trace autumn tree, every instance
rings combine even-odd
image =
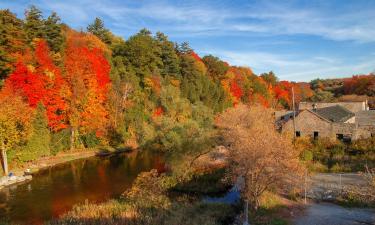
[[[30,119],[32,115],[32,111],[26,103],[24,103],[21,97],[13,94],[12,92],[8,92],[10,89],[3,89],[0,94],[0,142],[1,154],[3,162],[4,173],[7,175],[8,173],[8,168],[7,151],[14,147],[18,144],[26,140],[30,133],[31,128],[30,123]]]
[[[230,109],[223,113],[217,120],[217,125],[220,129],[223,136],[231,151],[231,158],[233,162],[232,172],[235,177],[242,176],[245,182],[243,192],[245,199],[249,200],[254,209],[258,209],[260,196],[266,191],[272,190],[274,188],[281,188],[286,183],[291,184],[291,180],[298,175],[301,170],[299,159],[299,152],[295,149],[290,141],[275,130],[271,111],[260,106],[253,106],[250,108],[244,105],[240,105],[235,108]]]
[[[206,55],[208,56],[204,56],[202,59],[205,64],[207,68],[208,75],[210,76],[214,79],[222,79],[225,75],[229,68],[229,65],[226,63],[220,60],[219,58],[212,55]]]
[[[100,136],[104,131],[108,118],[108,113],[105,106],[108,94],[110,79],[109,80],[110,65],[104,56],[102,51],[96,48],[90,49],[82,43],[80,34],[76,34],[71,37],[67,41],[66,55],[64,64],[65,70],[65,80],[67,81],[65,85],[66,95],[64,99],[67,104],[67,111],[66,109],[67,120],[71,130],[71,148],[74,148],[78,140],[80,132],[84,133],[93,132]]]

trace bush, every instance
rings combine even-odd
[[[100,143],[100,141],[94,132],[89,133],[84,135],[81,135],[80,138],[82,141],[85,148],[93,148],[99,145]]]
[[[50,145],[51,153],[54,155],[61,151],[65,151],[69,149],[70,149],[70,131],[69,129],[65,129],[58,132],[54,133],[51,134],[51,138]]]

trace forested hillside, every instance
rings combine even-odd
[[[164,34],[160,32],[153,34],[145,28],[125,40],[111,33],[98,18],[83,31],[77,31],[62,23],[58,15],[53,13],[47,17],[43,16],[40,10],[33,6],[26,11],[23,21],[8,10],[0,10],[0,143],[3,150],[8,150],[11,159],[18,161],[27,161],[69,149],[86,147],[109,146],[116,148],[129,146],[133,147],[148,146],[167,150],[180,148],[211,130],[216,114],[241,102],[247,104],[259,103],[266,107],[291,109],[292,88],[294,88],[297,103],[303,100],[332,101],[343,95],[360,95],[375,96],[375,75],[357,76],[348,79],[328,80],[315,80],[310,83],[298,83],[278,80],[273,72],[256,75],[250,68],[233,66],[212,55],[202,57],[196,54],[188,43],[174,43]]]

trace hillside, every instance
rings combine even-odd
[[[40,10],[33,6],[27,10],[25,19],[21,20],[8,10],[0,10],[0,49],[1,119],[7,127],[0,132],[0,138],[6,149],[10,150],[11,160],[28,161],[38,157],[53,154],[63,150],[83,147],[90,148],[99,146],[124,147],[152,146],[157,148],[170,149],[180,148],[211,130],[216,114],[239,103],[258,104],[277,109],[290,109],[292,105],[292,89],[294,89],[296,101],[314,101],[363,100],[375,96],[375,75],[362,75],[344,79],[314,80],[309,83],[298,83],[279,80],[273,72],[256,75],[250,68],[233,66],[212,55],[199,56],[185,43],[172,43],[165,34],[159,32],[154,35],[147,29],[143,29],[126,40],[111,33],[98,18],[83,31],[76,31],[61,23],[58,15],[54,13],[44,18]]]

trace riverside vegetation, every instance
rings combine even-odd
[[[60,22],[59,16],[54,12],[46,18],[34,5],[26,10],[24,21],[6,9],[0,11],[0,145],[4,166],[8,160],[11,170],[39,158],[75,149],[107,149],[146,148],[164,152],[167,163],[166,172],[160,174],[153,171],[140,175],[132,189],[125,193],[123,198],[100,204],[87,204],[78,206],[59,220],[51,221],[53,224],[227,224],[234,219],[238,207],[217,203],[204,203],[183,194],[172,198],[174,192],[192,193],[222,192],[232,184],[233,177],[245,176],[244,199],[249,200],[254,209],[262,208],[261,197],[264,193],[272,192],[285,194],[293,189],[293,181],[305,167],[297,158],[302,151],[305,162],[310,160],[312,151],[292,147],[291,140],[278,134],[272,127],[272,109],[292,109],[292,87],[295,91],[296,101],[330,101],[366,95],[374,96],[373,86],[375,78],[372,74],[337,80],[315,80],[310,83],[279,81],[273,72],[256,75],[250,68],[233,66],[212,55],[201,57],[185,42],[180,44],[170,41],[165,34],[158,32],[154,35],[146,28],[125,39],[112,34],[98,17],[83,31],[77,31]],[[190,164],[195,158],[220,144],[230,145],[233,166],[219,176],[215,170],[207,172],[194,170]],[[360,142],[352,145],[369,149],[373,145]],[[317,150],[312,157],[317,161],[325,160]],[[251,167],[245,166],[244,159],[257,162]],[[256,151],[261,144],[266,151]],[[5,166],[5,175],[10,170]],[[216,187],[209,191],[206,187]]]

